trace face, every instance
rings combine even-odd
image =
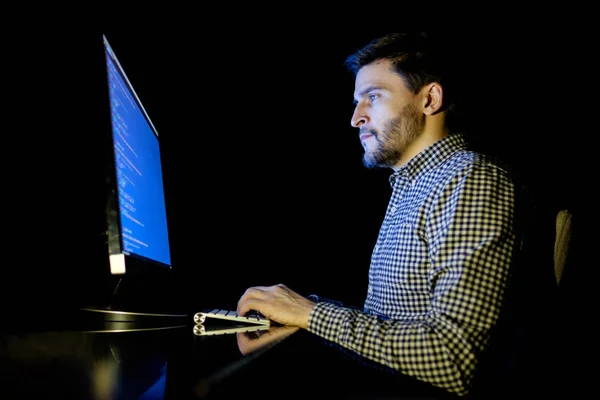
[[[356,106],[351,121],[352,126],[358,128],[361,142],[364,149],[363,163],[367,168],[380,167],[387,167],[392,168],[401,164],[403,155],[423,130],[424,121],[423,116],[418,107],[418,96],[409,91],[405,86],[402,78],[396,73],[391,70],[391,64],[388,60],[367,65],[360,69],[356,77],[354,97],[356,102]]]

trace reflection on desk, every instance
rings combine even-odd
[[[228,398],[240,395],[252,398],[257,392],[266,395],[270,393],[285,397],[330,398],[342,399],[423,397],[429,388],[397,374],[370,366],[303,330],[290,327],[277,327],[251,332],[205,336],[194,335],[194,324],[183,326],[142,326],[135,324],[110,324],[101,329],[95,326],[90,329],[4,333],[0,335],[0,397],[4,400],[32,398],[88,399],[97,400],[121,400]]]
[[[285,326],[266,326],[261,329],[255,329],[244,327],[233,328],[229,329],[229,333],[234,333],[239,351],[243,356],[236,361],[225,365],[211,374],[206,376],[202,376],[193,386],[193,392],[196,397],[201,398],[205,398],[213,394],[214,388],[219,389],[218,385],[235,374],[241,369],[253,361],[274,346],[278,344],[287,337],[296,332],[300,328]],[[198,336],[204,336],[195,333],[200,330],[196,325],[193,332]],[[249,383],[248,388],[252,388],[257,382]]]
[[[258,331],[249,331],[237,333],[236,336],[238,347],[242,354],[247,355],[259,350],[262,350],[274,346],[292,334],[298,331],[299,327],[285,326],[272,326],[271,329]]]
[[[236,334],[237,346],[243,357],[225,364],[211,374],[196,371],[200,377],[194,385],[194,395],[198,398],[218,398],[229,399],[235,396],[271,395],[286,398],[383,399],[413,399],[417,398],[440,399],[457,397],[440,389],[364,359],[349,351],[343,349],[305,331],[292,327],[273,327],[267,331],[261,331]],[[195,352],[195,357],[198,361],[203,358]],[[200,337],[200,339],[209,340],[216,337]]]
[[[193,333],[197,336],[203,336],[220,335],[241,333],[258,331],[269,330],[270,325],[255,324],[225,325],[224,326],[220,325],[213,326],[215,325],[196,324],[193,329]]]
[[[5,334],[1,335],[0,360],[0,399],[15,399],[32,398],[36,396],[66,399],[165,399],[171,356],[176,349],[173,345],[185,326],[164,327],[158,326],[128,326],[121,324],[110,323],[103,329],[95,326],[88,330],[73,331],[25,332]]]

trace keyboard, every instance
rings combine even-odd
[[[252,311],[244,316],[240,316],[234,311],[219,309],[208,309],[196,313],[193,318],[196,324],[202,324],[209,318],[234,321],[237,322],[265,325],[270,325],[271,321],[258,312]]]

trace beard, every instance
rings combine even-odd
[[[366,168],[383,167],[391,167],[397,164],[406,148],[419,136],[423,128],[416,106],[411,103],[405,106],[396,117],[386,122],[380,133],[372,129],[368,131],[376,139],[376,147],[370,151],[365,151],[363,158],[363,163]]]

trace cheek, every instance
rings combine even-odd
[[[384,129],[388,125],[389,121],[393,120],[397,117],[398,113],[394,108],[387,106],[382,105],[377,107],[372,110],[371,117],[371,121],[373,125],[379,130]]]

